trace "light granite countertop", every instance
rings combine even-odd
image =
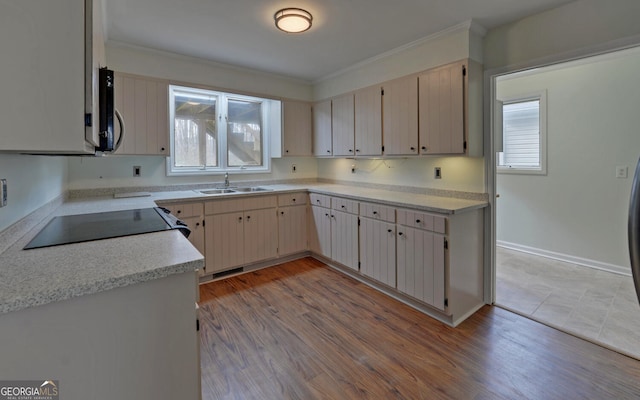
[[[309,183],[305,184],[283,184],[263,186],[273,190],[265,192],[215,195],[205,195],[195,190],[180,190],[152,192],[148,196],[117,198],[111,196],[76,198],[67,201],[35,222],[30,218],[24,218],[31,224],[26,231],[22,228],[11,231],[27,232],[17,239],[6,232],[0,233],[0,308],[0,314],[10,312],[160,278],[173,274],[197,270],[204,265],[203,257],[179,231],[167,231],[29,250],[22,249],[54,216],[145,208],[180,201],[200,201],[248,196],[276,194],[301,191],[344,197],[360,201],[375,202],[397,207],[403,207],[446,214],[454,214],[485,207],[486,201],[434,196],[429,195],[326,183]]]

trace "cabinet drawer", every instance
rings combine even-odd
[[[340,198],[333,197],[331,200],[331,209],[342,211],[353,214],[358,214],[359,208],[359,202],[351,200]]]
[[[360,214],[361,216],[383,221],[390,222],[396,222],[396,217],[395,208],[371,203],[360,203]]]
[[[398,210],[397,216],[398,224],[439,233],[446,234],[446,217],[438,215],[430,214],[418,211],[408,210]]]
[[[289,193],[285,194],[278,195],[278,206],[282,206],[301,205],[307,204],[307,193]]]
[[[179,218],[184,219],[182,218],[198,217],[202,215],[203,211],[203,203],[181,203],[177,204],[173,204],[161,205],[170,210],[173,215]]]
[[[233,198],[235,197],[230,198],[206,202],[204,206],[206,215],[218,214],[235,212],[249,210],[269,208],[275,208],[277,204],[277,196],[250,196],[252,197]]]
[[[329,196],[318,194],[313,193],[309,195],[311,205],[319,206],[327,208],[330,208],[331,204],[331,199]]]

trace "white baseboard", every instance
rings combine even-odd
[[[631,272],[628,267],[611,264],[589,259],[574,256],[550,251],[523,245],[498,240],[496,244],[500,247],[530,254],[556,260],[605,271],[627,276],[631,276]]]

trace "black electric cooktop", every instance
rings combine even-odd
[[[106,212],[77,215],[71,215],[55,217],[30,241],[24,249],[30,249],[82,242],[140,234],[173,229],[170,220],[166,220],[164,215],[169,213],[161,208],[146,208],[121,211]]]

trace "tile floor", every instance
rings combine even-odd
[[[631,277],[616,274],[498,247],[497,252],[497,272],[496,305],[529,317],[540,322],[610,348],[640,360],[640,308]]]

